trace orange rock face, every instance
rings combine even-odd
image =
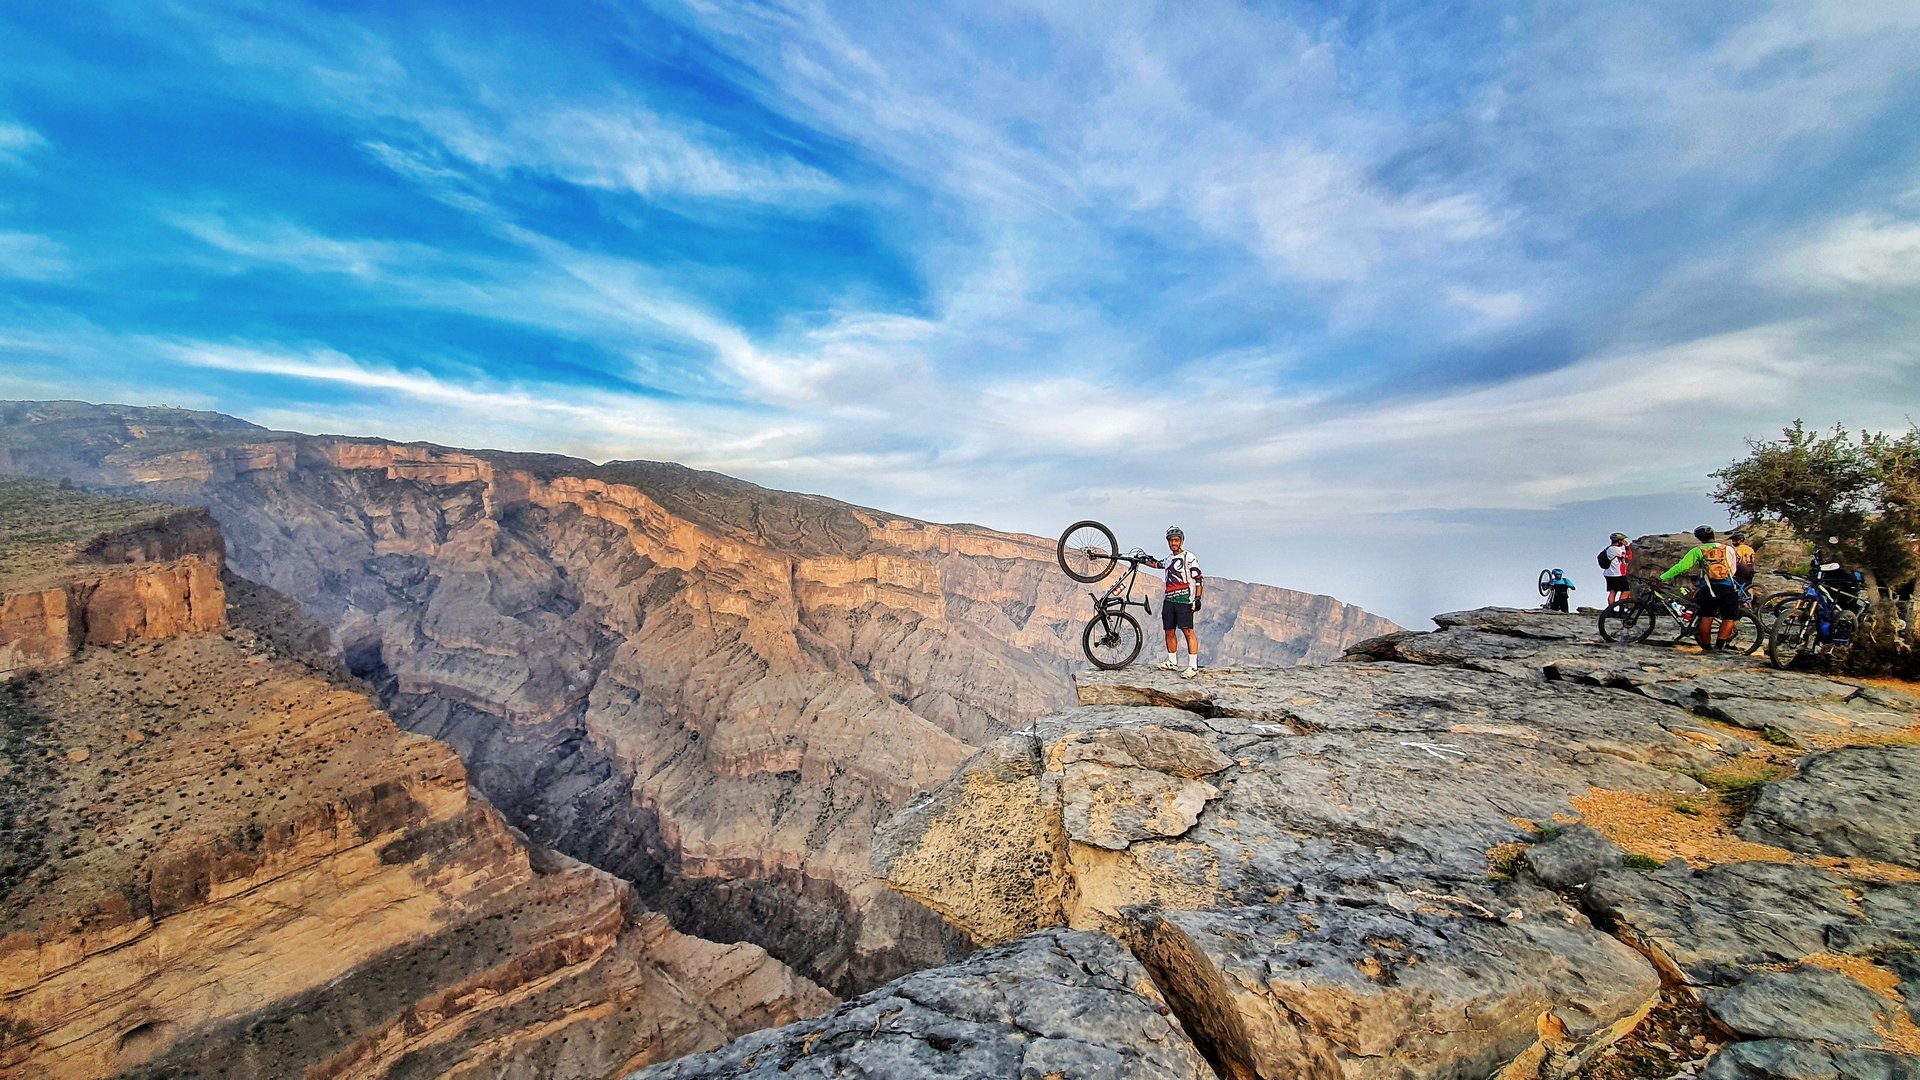
[[[479,1066],[498,1076],[607,1075],[820,1010],[832,999],[751,946],[723,946],[683,936],[633,904],[627,884],[592,868],[526,847],[470,789],[462,762],[444,743],[399,731],[364,693],[289,659],[246,629],[90,650],[30,682],[0,683],[0,706],[13,737],[0,768],[0,802],[12,827],[0,882],[0,1074],[53,1077],[208,1074],[337,1076],[452,1075]]]
[[[64,661],[82,646],[112,644],[216,629],[225,625],[225,596],[220,574],[224,564],[224,546],[217,524],[202,510],[173,511],[129,529],[112,529],[71,542],[49,541],[32,566],[0,577],[0,676]],[[76,494],[70,499],[84,502],[88,497]]]

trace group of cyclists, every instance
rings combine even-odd
[[[1701,525],[1692,531],[1696,544],[1677,562],[1658,576],[1662,584],[1691,573],[1699,575],[1692,603],[1696,613],[1694,627],[1695,639],[1703,651],[1731,648],[1743,609],[1754,599],[1752,586],[1756,573],[1756,552],[1743,533],[1737,530],[1722,540],[1711,526]],[[1635,557],[1634,547],[1624,533],[1614,532],[1598,558],[1606,573],[1609,605],[1629,598],[1631,570]],[[1840,567],[1837,536],[1814,554],[1808,576],[1832,585],[1854,585],[1857,576]]]

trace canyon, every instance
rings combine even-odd
[[[0,626],[5,918],[0,930],[0,1069],[50,1075],[202,1076],[1067,1077],[1913,1077],[1920,1074],[1920,698],[1909,685],[1768,669],[1757,657],[1600,643],[1590,617],[1488,609],[1437,616],[1435,631],[1407,631],[1325,598],[1215,579],[1208,599],[1223,645],[1203,677],[1087,669],[1072,656],[1085,603],[1040,538],[926,523],[658,463],[610,463],[275,432],[212,414],[54,403],[0,404],[0,471],[41,477],[0,481]]]
[[[220,573],[222,535],[205,515],[171,506],[95,496],[41,482],[0,480],[8,605],[0,641],[19,646],[0,692],[0,838],[0,1076],[605,1076],[825,1009],[833,997],[750,944],[717,944],[678,933],[616,877],[528,843],[470,788],[464,764],[446,743],[400,731],[366,690],[319,651],[327,635],[278,593]]]
[[[270,431],[224,416],[179,410],[25,402],[0,404],[0,473],[55,478],[128,498],[178,503],[178,534],[214,527],[233,578],[290,598],[317,629],[311,650],[335,660],[399,728],[452,748],[470,784],[540,858],[577,860],[620,881],[627,905],[687,941],[757,945],[810,981],[843,995],[964,956],[975,946],[968,933],[881,881],[869,866],[872,835],[899,808],[942,782],[980,747],[1069,702],[1087,593],[1057,571],[1050,541],[966,525],[938,525],[660,463],[612,463]],[[1393,624],[1327,598],[1214,577],[1209,587],[1210,659],[1280,665],[1324,659]],[[28,619],[85,660],[106,639],[56,627],[38,605]]]

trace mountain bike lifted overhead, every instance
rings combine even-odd
[[[1125,608],[1136,605],[1149,615],[1153,614],[1147,600],[1133,600],[1132,591],[1140,565],[1152,560],[1142,548],[1121,554],[1112,531],[1099,521],[1083,520],[1070,525],[1059,537],[1056,552],[1060,567],[1074,580],[1090,584],[1104,579],[1123,561],[1128,567],[1102,597],[1089,592],[1096,611],[1086,624],[1081,635],[1083,652],[1096,667],[1109,670],[1124,668],[1140,655],[1144,638],[1140,624]]]

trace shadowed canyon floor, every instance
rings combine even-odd
[[[941,526],[660,463],[611,463],[278,433],[215,414],[58,403],[0,403],[0,468],[205,505],[224,530],[235,569],[292,597],[330,629],[332,649],[374,686],[398,724],[456,747],[480,790],[534,840],[628,879],[641,899],[702,938],[753,941],[843,994],[964,954],[966,935],[878,881],[869,868],[869,837],[897,809],[941,781],[980,746],[1068,704],[1087,595],[1054,567],[1051,542],[969,526]],[[1209,649],[1222,662],[1274,665],[1325,659],[1392,624],[1334,600],[1218,578],[1208,595]]]
[[[1146,1019],[1168,1009],[1186,1046],[1221,1077],[1620,1076],[1915,1077],[1920,1046],[1920,862],[1913,857],[1912,795],[1920,770],[1920,698],[1903,689],[1772,671],[1743,656],[1599,644],[1589,618],[1487,609],[1440,617],[1438,632],[1393,634],[1359,644],[1341,663],[1281,670],[1223,669],[1191,682],[1136,669],[1080,677],[1080,708],[1053,713],[981,751],[946,784],[896,815],[875,841],[875,865],[895,884],[991,947],[962,964],[907,977],[818,1018],[641,1073],[639,1077],[1189,1075],[1193,1065],[1153,1022],[1115,1020],[1090,1039],[1075,1022],[1087,1010]],[[1056,962],[1054,978],[1028,978],[1036,949]]]

